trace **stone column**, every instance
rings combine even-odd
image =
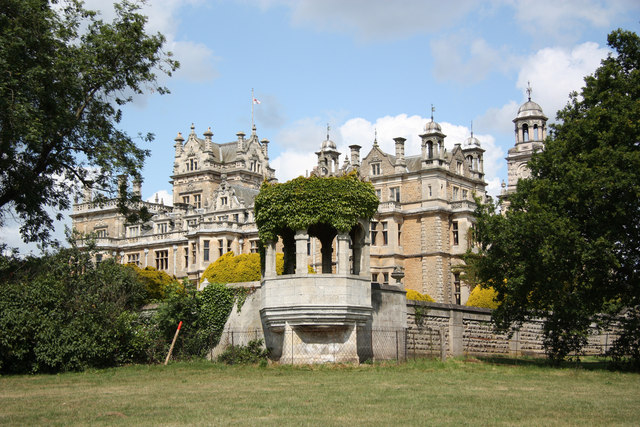
[[[265,267],[264,278],[273,278],[277,276],[276,269],[276,244],[272,241],[268,241],[265,246]]]
[[[362,276],[368,277],[370,281],[371,277],[370,264],[370,246],[371,242],[368,231],[370,226],[370,221],[363,222],[363,227],[365,227],[365,235],[363,241],[363,245],[361,249],[360,274]]]
[[[295,234],[296,264],[295,274],[308,274],[307,265],[307,241],[309,236],[305,230],[297,230]]]
[[[173,275],[175,276],[177,273],[177,253],[178,247],[177,245],[173,245],[172,247],[173,251]]]
[[[149,249],[147,248],[144,249],[145,258],[145,262],[144,266],[147,267],[148,265],[148,257]]]
[[[322,247],[321,246],[322,262],[322,273],[327,274],[332,274],[332,255],[333,251],[332,244],[332,239],[330,240],[321,241]]]
[[[348,233],[338,233],[337,238],[337,253],[338,257],[337,261],[337,274],[344,275],[349,274],[349,237]]]

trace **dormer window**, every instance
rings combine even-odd
[[[187,171],[193,171],[197,170],[198,166],[197,159],[192,158],[190,159],[189,159],[186,165],[186,167]]]
[[[221,206],[227,206],[228,204],[228,198],[225,196],[220,198],[220,202]]]
[[[160,234],[166,233],[168,229],[168,223],[164,222],[165,223],[161,223],[157,224],[157,232]]]
[[[457,161],[456,169],[458,174],[462,174],[462,170],[463,162],[459,161]]]
[[[381,172],[380,163],[372,163],[371,166],[371,175],[376,176],[381,174]]]
[[[128,226],[127,229],[127,237],[138,237],[140,234],[140,226],[138,225],[134,225],[136,226]]]

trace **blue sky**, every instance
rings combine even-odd
[[[468,137],[472,120],[474,133],[485,149],[485,171],[491,194],[498,194],[501,180],[506,179],[506,152],[514,143],[512,120],[520,104],[525,101],[528,80],[533,88],[532,99],[540,104],[550,120],[566,102],[569,92],[580,89],[584,75],[591,74],[607,54],[606,35],[618,27],[639,32],[640,5],[637,1],[549,0],[442,1],[420,0],[243,0],[231,1],[179,0],[149,0],[143,11],[149,16],[149,28],[167,35],[167,47],[181,63],[181,69],[170,78],[161,79],[173,93],[166,95],[151,94],[139,97],[124,109],[122,128],[130,134],[153,132],[157,139],[147,146],[152,154],[144,169],[143,197],[153,199],[156,192],[168,203],[176,133],[188,134],[192,123],[200,136],[210,125],[216,142],[231,142],[238,131],[251,132],[251,88],[262,104],[255,106],[255,120],[259,137],[270,139],[270,162],[281,182],[304,173],[314,167],[317,149],[326,136],[326,123],[331,125],[330,137],[345,156],[349,144],[361,144],[363,156],[370,150],[376,129],[381,148],[393,153],[393,137],[407,137],[407,155],[420,153],[418,136],[429,118],[432,103],[435,107],[435,120],[442,125],[448,148]],[[107,20],[114,13],[104,0],[89,0],[86,7],[101,10]],[[28,250],[17,238],[17,227],[6,227],[5,242]],[[60,237],[68,218],[55,230]]]

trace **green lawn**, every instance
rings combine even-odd
[[[451,360],[445,363],[428,360],[419,360],[400,365],[324,366],[308,367],[274,366],[225,366],[208,362],[176,363],[166,366],[135,366],[71,374],[0,377],[0,424],[7,425],[340,425],[637,425],[640,421],[640,374],[581,368],[551,368],[535,363],[512,365],[472,361]]]

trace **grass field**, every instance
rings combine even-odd
[[[418,360],[399,365],[323,366],[308,367],[274,366],[226,366],[207,362],[175,363],[168,366],[134,366],[70,374],[0,377],[0,424],[7,425],[358,425],[638,425],[640,421],[640,374],[615,372],[585,367],[551,368],[536,362],[519,361],[517,365],[499,364],[475,360],[450,360],[445,363],[431,360]]]

